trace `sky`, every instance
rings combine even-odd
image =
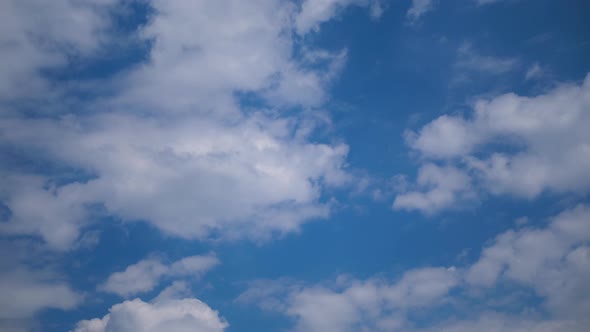
[[[590,3],[582,0],[101,0],[4,0],[0,4],[0,331],[97,332],[462,332],[587,331],[590,319]]]

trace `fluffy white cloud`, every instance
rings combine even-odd
[[[14,175],[16,176],[5,176],[3,180],[4,187],[0,191],[1,196],[11,211],[10,221],[0,224],[0,232],[8,234],[29,234],[41,236],[48,245],[59,250],[66,250],[78,239],[79,229],[84,223],[86,216],[85,212],[76,196],[76,193],[68,190],[58,190],[41,176]]]
[[[248,237],[263,240],[271,235],[297,231],[304,221],[328,216],[331,207],[322,196],[326,188],[345,184],[349,179],[345,163],[348,147],[343,144],[325,144],[310,142],[309,137],[315,126],[313,122],[295,115],[289,118],[280,117],[280,110],[242,108],[236,96],[241,93],[252,93],[274,105],[310,107],[325,100],[324,86],[336,75],[346,59],[346,51],[333,53],[305,48],[302,59],[293,58],[293,33],[298,12],[293,3],[275,0],[237,1],[154,1],[146,3],[154,9],[147,23],[139,28],[137,38],[151,45],[147,59],[109,80],[101,90],[113,91],[111,96],[85,102],[84,107],[96,114],[74,115],[31,119],[12,114],[0,118],[1,145],[19,149],[29,159],[56,166],[57,173],[31,174],[4,170],[2,199],[11,211],[11,219],[0,226],[0,232],[13,235],[28,234],[40,237],[53,248],[63,250],[70,248],[79,237],[79,230],[91,221],[86,206],[103,205],[109,213],[131,221],[140,220],[150,222],[167,233],[188,238],[225,237]],[[61,36],[75,27],[46,31],[53,38],[79,39]],[[100,36],[110,20],[104,18],[97,28],[88,29]],[[103,3],[88,5],[102,18]],[[85,175],[83,181],[71,176],[71,170]],[[79,46],[89,50],[98,45]]]
[[[158,258],[149,258],[129,266],[123,272],[114,272],[99,289],[110,292],[126,297],[154,289],[164,277],[174,278],[185,277],[199,277],[219,263],[218,259],[212,255],[206,255],[204,256],[192,256],[183,258],[168,265],[164,264]]]
[[[590,240],[590,208],[582,205],[574,209],[566,211],[555,217],[547,228],[539,229],[525,229],[516,232],[509,231],[500,235],[492,245],[483,250],[481,258],[467,271],[466,280],[471,284],[489,287],[495,285],[499,279],[513,281],[534,288],[538,294],[546,297],[546,304],[551,311],[557,314],[565,316],[583,317],[590,309],[590,249],[587,245]]]
[[[272,91],[274,98],[281,100],[286,99],[295,104],[314,105],[324,99],[323,81],[316,72],[305,70],[292,59],[292,33],[295,7],[289,2],[273,0],[258,0],[245,2],[236,0],[211,1],[151,1],[155,13],[146,26],[140,29],[140,38],[153,43],[148,62],[131,73],[122,83],[128,90],[119,97],[119,102],[126,107],[168,112],[181,110],[193,112],[226,112],[236,107],[233,95],[235,91]],[[295,94],[303,98],[296,100],[289,100],[289,94]],[[287,92],[279,88],[284,85],[288,86]]]
[[[59,161],[94,174],[96,178],[83,182],[74,182],[57,187],[44,188],[36,181],[33,188],[22,187],[8,193],[7,205],[13,212],[11,219],[0,226],[0,230],[13,234],[37,234],[58,248],[67,247],[76,236],[77,215],[68,211],[78,211],[82,204],[103,203],[107,210],[128,220],[146,220],[168,233],[188,238],[206,237],[213,232],[230,237],[244,237],[263,238],[274,232],[283,233],[297,230],[301,223],[311,218],[324,217],[329,213],[329,206],[319,201],[323,185],[333,186],[345,183],[349,177],[343,169],[347,150],[345,145],[335,146],[309,143],[297,134],[295,127],[299,123],[259,116],[243,118],[237,124],[193,118],[168,122],[131,116],[105,115],[80,120],[72,118],[60,120],[3,120],[1,125],[5,138],[17,145],[34,150],[45,150],[44,158]],[[39,211],[39,217],[32,218],[33,211]],[[65,233],[54,234],[62,228]]]
[[[508,194],[531,199],[544,192],[584,194],[590,189],[590,179],[587,175],[590,168],[590,133],[587,129],[590,125],[590,75],[580,84],[563,84],[541,95],[530,97],[519,96],[512,93],[477,101],[470,116],[442,116],[423,127],[420,131],[406,133],[407,142],[428,164],[433,160],[455,166],[471,176],[478,187],[495,194]],[[438,207],[434,203],[420,207],[425,211],[432,211]]]
[[[399,280],[392,282],[379,279],[372,279],[365,281],[351,280],[342,276],[334,284],[310,286],[291,285],[283,280],[277,284],[270,281],[263,281],[256,283],[239,297],[239,301],[256,303],[267,309],[280,311],[296,320],[295,331],[323,331],[327,332],[366,331],[389,331],[404,324],[405,312],[414,309],[420,309],[437,306],[454,286],[458,284],[458,275],[454,268],[426,268],[408,271]]]
[[[64,0],[48,1],[14,0],[9,0],[0,2],[0,71],[2,75],[0,82],[0,101],[30,96],[31,94],[48,88],[48,82],[37,73],[41,69],[53,68],[67,64],[69,56],[73,58],[88,55],[97,51],[102,44],[107,41],[107,33],[110,23],[108,12],[118,0],[100,0],[86,1]]]
[[[188,299],[166,300],[149,303],[136,299],[114,305],[106,316],[79,322],[73,332],[129,332],[133,331],[160,332],[176,331],[181,332],[223,332],[228,325],[217,313],[204,303],[196,299]]]
[[[590,324],[587,313],[590,308],[590,246],[590,207],[581,205],[556,215],[548,226],[536,229],[511,230],[499,235],[489,247],[484,248],[478,261],[465,268],[427,268],[410,270],[404,273],[400,279],[392,282],[380,278],[362,281],[341,277],[336,282],[311,286],[285,280],[256,282],[238,298],[239,302],[256,303],[266,310],[275,310],[295,319],[294,331],[445,331],[449,332],[476,331],[540,331],[555,332],[563,330],[581,332]],[[524,306],[521,297],[503,299],[500,309],[491,299],[504,291],[507,286],[513,291],[533,291],[542,301],[540,306],[528,303]],[[522,311],[503,311],[506,306],[524,307]]]
[[[393,205],[393,209],[419,210],[424,212],[430,214],[453,205],[460,201],[469,201],[475,197],[471,182],[471,178],[460,169],[449,166],[442,167],[430,163],[422,166],[418,169],[417,186],[417,190],[411,190],[398,194],[395,199]]]

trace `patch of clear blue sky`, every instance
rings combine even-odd
[[[417,25],[409,26],[404,16],[409,1],[392,1],[379,21],[372,21],[361,8],[349,8],[337,19],[323,25],[320,33],[306,37],[312,45],[330,50],[348,49],[348,61],[341,75],[330,89],[331,99],[325,106],[333,118],[335,136],[350,145],[349,161],[351,168],[363,170],[377,181],[383,183],[399,172],[413,176],[417,165],[404,143],[402,134],[407,128],[416,129],[442,113],[460,113],[468,111],[467,103],[473,96],[514,92],[525,95],[534,95],[549,88],[557,81],[580,81],[590,70],[590,43],[588,39],[590,2],[581,0],[555,1],[550,0],[528,1],[504,1],[479,8],[469,1],[441,1],[435,10],[426,14]],[[476,258],[483,243],[510,227],[519,216],[529,216],[532,221],[541,220],[562,210],[554,197],[546,196],[532,202],[490,196],[472,208],[427,218],[417,213],[395,212],[390,208],[393,196],[381,201],[340,192],[335,195],[343,205],[329,220],[306,224],[301,232],[261,245],[244,242],[209,244],[166,237],[146,224],[127,224],[123,229],[119,221],[107,218],[95,227],[104,239],[91,251],[81,249],[60,260],[76,288],[92,293],[96,284],[106,279],[113,269],[120,270],[154,252],[162,252],[172,260],[188,255],[216,252],[223,263],[194,285],[195,294],[223,315],[232,324],[228,331],[276,331],[288,325],[285,318],[232,302],[250,279],[288,277],[313,283],[346,274],[361,278],[377,275],[396,276],[402,271],[412,267],[465,264]],[[146,55],[146,44],[116,49],[115,55],[49,74],[58,79],[105,78],[141,60]],[[458,48],[468,43],[477,54],[516,59],[518,64],[509,72],[499,75],[492,73],[468,73],[468,82],[455,82],[459,72],[456,66]],[[66,331],[79,319],[103,316],[112,304],[118,301],[113,295],[98,294],[89,298],[80,308],[71,312],[47,311],[41,316],[45,331]],[[147,12],[144,7],[131,7],[129,13],[120,17],[121,35],[144,22]],[[537,80],[525,80],[525,73],[535,62],[547,69],[547,75]],[[245,97],[244,102],[256,105],[262,101]],[[157,294],[166,284],[152,292]]]

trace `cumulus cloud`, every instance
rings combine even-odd
[[[456,270],[452,268],[426,268],[408,271],[399,280],[390,281],[379,279],[371,279],[362,281],[341,277],[335,282],[324,285],[290,285],[284,280],[275,283],[266,281],[253,284],[246,292],[239,297],[240,301],[262,304],[265,309],[279,311],[295,319],[296,323],[295,331],[312,331],[339,332],[364,330],[377,331],[385,331],[401,326],[404,322],[405,312],[412,309],[420,309],[437,306],[447,294],[458,282]]]
[[[471,284],[486,287],[494,286],[500,279],[512,281],[534,288],[536,292],[547,299],[546,304],[551,311],[567,317],[582,317],[590,308],[590,268],[590,247],[586,246],[590,238],[590,210],[588,206],[581,205],[573,209],[564,212],[553,218],[548,227],[542,229],[528,228],[518,231],[509,231],[498,236],[493,244],[483,250],[481,257],[467,272],[466,279]]]
[[[82,2],[67,0],[61,0],[42,2],[26,0],[7,0],[0,3],[0,71],[2,75],[0,82],[0,101],[12,100],[23,97],[49,89],[49,82],[39,75],[39,70],[63,66],[68,64],[68,57],[87,56],[97,51],[108,39],[108,29],[110,25],[110,19],[109,12],[118,1],[114,0],[99,1],[95,0]],[[21,89],[24,85],[28,89]]]
[[[128,297],[142,292],[146,292],[155,289],[163,278],[199,277],[219,263],[218,259],[212,255],[207,255],[201,256],[197,255],[183,258],[177,261],[167,265],[161,262],[161,260],[156,258],[149,258],[129,266],[123,271],[113,273],[99,289],[116,294],[121,296]]]
[[[107,214],[127,222],[149,222],[164,233],[191,239],[252,239],[258,241],[299,230],[302,224],[331,214],[330,190],[348,184],[352,178],[346,169],[347,145],[340,143],[317,142],[311,138],[316,128],[325,124],[316,108],[328,99],[326,89],[346,62],[346,50],[328,51],[309,48],[296,32],[302,11],[291,1],[268,0],[178,1],[145,0],[146,22],[121,30],[118,15],[128,9],[128,3],[116,0],[86,1],[60,0],[47,2],[29,1],[2,1],[0,9],[0,149],[12,158],[0,168],[0,200],[7,211],[0,225],[2,239],[27,238],[43,242],[43,248],[65,252],[89,241],[83,231]],[[204,331],[222,331],[227,324],[197,299],[173,300],[186,290],[176,282],[154,302],[129,301],[113,308],[107,317],[80,324],[80,331],[108,330],[163,331],[200,328]],[[26,268],[0,271],[2,329],[16,328],[45,308],[70,309],[78,305],[82,298],[61,279]],[[199,275],[218,263],[214,257],[194,257],[168,263],[149,258],[112,275],[103,286],[105,290],[124,296],[153,289],[159,282]],[[146,52],[120,70],[98,81],[64,77],[58,82],[51,79],[105,54],[114,37],[134,41],[125,47],[146,46]],[[362,3],[378,15],[377,1]],[[336,15],[336,10],[318,20],[323,22]],[[242,103],[241,98],[253,98],[255,103]],[[28,112],[21,112],[21,102],[25,100]],[[306,50],[304,55],[294,53],[295,48]],[[309,109],[313,116],[301,115]]]
[[[130,331],[163,332],[173,331],[223,332],[228,325],[226,321],[219,317],[219,314],[204,303],[196,299],[187,299],[158,301],[147,303],[137,299],[114,305],[104,317],[79,322],[73,332],[125,332]]]
[[[480,258],[474,263],[464,268],[420,268],[407,271],[397,280],[378,278],[359,280],[341,277],[334,282],[310,285],[284,279],[276,281],[261,281],[253,284],[237,299],[242,302],[256,303],[266,310],[278,311],[294,319],[294,331],[447,331],[451,332],[470,331],[584,331],[589,322],[587,317],[590,301],[589,283],[590,249],[587,244],[590,239],[590,207],[581,205],[565,211],[554,217],[547,227],[539,228],[526,228],[519,231],[510,230],[501,234],[489,245],[482,250]],[[507,286],[515,291],[531,291],[542,300],[540,305],[531,305],[525,310],[507,313],[492,302],[492,298],[502,293]],[[504,300],[503,307],[509,306],[523,307],[522,299],[516,297]],[[482,287],[496,295],[481,291]]]
[[[441,167],[430,163],[420,167],[416,181],[418,188],[400,193],[396,196],[393,205],[393,209],[418,210],[430,214],[454,205],[461,201],[467,202],[475,198],[475,193],[472,187],[471,178],[463,170],[450,166]]]
[[[78,211],[81,204],[102,203],[109,212],[131,220],[147,220],[167,233],[188,238],[205,238],[213,231],[231,237],[263,238],[273,233],[284,233],[297,230],[301,223],[311,218],[326,217],[330,206],[319,202],[322,185],[337,186],[346,183],[348,176],[343,168],[348,148],[344,145],[313,144],[296,137],[295,122],[271,119],[263,116],[244,118],[237,124],[191,118],[182,121],[164,122],[132,116],[106,115],[90,119],[38,120],[4,120],[1,125],[4,137],[23,147],[45,150],[46,158],[60,161],[95,174],[96,178],[83,182],[74,182],[54,188],[43,188],[38,182],[31,188],[8,193],[7,205],[13,212],[11,219],[0,226],[0,230],[12,234],[38,234],[50,244],[67,247],[76,236],[77,215],[67,211]],[[37,219],[29,215],[35,211],[44,211]],[[26,209],[37,203],[37,210]],[[54,234],[61,228],[66,234]],[[63,212],[66,217],[62,218],[56,212]],[[46,222],[51,219],[53,228]]]
[[[0,147],[18,150],[25,159],[52,165],[51,172],[4,170],[2,199],[11,212],[9,220],[0,226],[0,232],[11,235],[33,235],[42,239],[53,249],[68,250],[80,237],[80,229],[92,222],[87,206],[103,206],[108,213],[129,221],[148,221],[166,233],[189,238],[211,237],[267,239],[274,235],[297,231],[302,223],[330,215],[330,203],[323,196],[327,190],[347,183],[351,179],[346,170],[347,145],[314,142],[309,138],[319,123],[294,113],[289,118],[281,115],[282,107],[314,107],[326,100],[325,87],[336,76],[346,59],[346,51],[330,52],[306,48],[303,58],[294,58],[294,30],[299,12],[292,3],[274,0],[238,1],[156,1],[146,3],[153,11],[134,37],[150,45],[145,60],[104,81],[109,95],[83,102],[87,113],[71,114],[63,110],[56,116],[29,118],[12,112],[0,119]],[[111,26],[101,8],[115,1],[89,5],[101,19],[98,27],[79,29],[100,35]],[[242,107],[238,95],[249,93],[265,101],[259,108]],[[77,29],[73,27],[47,31],[53,38],[84,39],[61,36]],[[78,47],[91,50],[99,46],[92,44]]]
[[[154,1],[150,2],[155,12],[147,24],[140,29],[139,37],[152,45],[147,63],[125,77],[121,83],[128,90],[116,100],[123,106],[159,112],[185,111],[196,112],[229,112],[236,107],[233,93],[237,91],[254,91],[260,93],[272,93],[277,102],[286,102],[293,104],[316,105],[324,100],[323,81],[319,72],[304,69],[292,57],[293,40],[291,34],[294,24],[295,7],[289,2],[270,0],[241,1],[225,0],[212,2],[206,1]],[[292,95],[298,95],[299,99],[293,101]]]
[[[587,129],[590,124],[590,75],[581,84],[563,84],[543,94],[530,97],[520,96],[511,93],[475,102],[472,113],[468,115],[442,116],[426,125],[417,132],[408,132],[405,136],[410,147],[419,154],[425,163],[439,162],[457,167],[470,176],[477,187],[494,194],[507,194],[530,199],[534,198],[545,192],[584,194],[590,189],[590,179],[587,175],[590,164],[590,136]],[[429,212],[436,208],[436,204],[425,205],[419,209]]]

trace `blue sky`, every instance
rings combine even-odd
[[[160,0],[6,1],[0,7],[0,331],[121,332],[125,331],[270,332],[586,331],[590,309],[590,48],[590,5],[584,1],[516,0],[276,0],[166,1]]]

